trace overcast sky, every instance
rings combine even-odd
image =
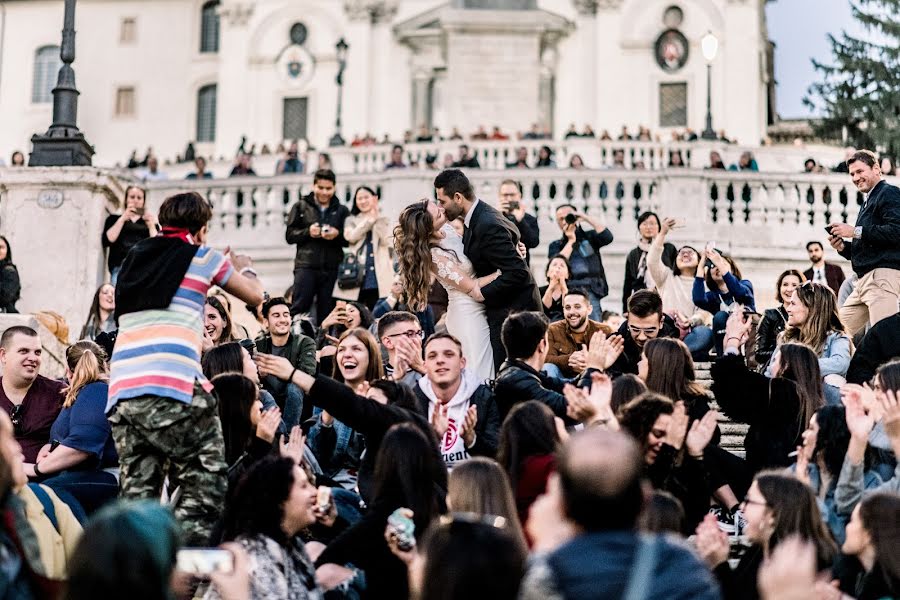
[[[829,32],[838,37],[842,30],[847,29],[851,34],[859,35],[860,29],[850,15],[849,0],[777,0],[766,5],[769,36],[776,44],[775,57],[775,72],[777,84],[777,110],[782,118],[809,117],[811,112],[801,103],[809,85],[819,77],[814,70],[810,60],[814,56],[822,62],[830,62],[831,50],[826,36]]]

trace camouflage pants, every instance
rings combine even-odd
[[[181,526],[185,545],[208,545],[212,527],[223,510],[227,481],[223,436],[215,398],[196,384],[191,405],[163,397],[147,396],[121,401],[109,418],[120,464],[120,497],[124,499],[160,499],[165,474],[170,476],[170,487],[180,486],[181,493],[172,509]]]

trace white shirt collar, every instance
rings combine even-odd
[[[476,198],[476,199],[467,213],[464,219],[464,223],[465,227],[469,227],[472,216],[474,212],[475,208],[479,203],[480,199]]]

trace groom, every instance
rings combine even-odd
[[[474,189],[465,174],[456,168],[442,171],[435,179],[436,196],[449,221],[464,216],[465,230],[463,238],[465,254],[472,263],[476,276],[481,277],[500,270],[500,277],[482,288],[495,366],[498,371],[506,356],[501,340],[501,326],[511,311],[541,311],[541,302],[537,288],[527,265],[517,252],[516,247],[520,237],[517,229],[505,216],[491,206],[477,199]]]

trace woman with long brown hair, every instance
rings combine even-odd
[[[50,442],[41,449],[31,475],[51,488],[71,494],[89,514],[116,497],[118,490],[118,455],[112,438],[111,429],[105,414],[108,392],[108,366],[106,354],[95,342],[84,340],[70,346],[66,352],[68,387],[64,389],[63,407],[50,432]]]
[[[788,455],[802,442],[802,434],[815,411],[824,405],[822,380],[816,355],[809,346],[793,343],[783,344],[770,365],[773,378],[769,378],[748,368],[738,349],[746,340],[751,324],[749,318],[737,311],[729,319],[726,325],[724,354],[711,367],[712,391],[720,407],[731,419],[750,425],[744,444],[747,464],[755,472],[765,468],[790,466],[792,462]]]
[[[900,496],[893,493],[877,493],[869,496],[855,507],[846,528],[846,537],[841,549],[844,554],[857,558],[861,568],[856,577],[843,576],[841,590],[859,600],[874,600],[900,597],[900,502]],[[817,584],[816,591],[821,593],[822,598],[842,598],[841,593],[829,584]]]
[[[798,287],[792,295],[786,308],[788,315],[787,327],[781,337],[781,342],[796,342],[809,346],[819,358],[819,366],[825,385],[825,399],[832,404],[840,404],[840,386],[847,382],[845,378],[850,363],[852,352],[852,343],[839,316],[837,300],[832,290],[824,285],[811,282],[806,282]]]
[[[777,346],[779,336],[785,330],[788,320],[787,308],[795,289],[805,282],[806,278],[799,270],[789,269],[782,272],[777,279],[775,298],[778,304],[776,308],[766,309],[757,329],[755,352],[755,360],[758,365],[765,367],[771,358]]]
[[[462,238],[447,221],[443,208],[435,202],[423,200],[405,208],[399,217],[399,224],[394,230],[394,245],[399,263],[399,271],[411,310],[418,311],[425,309],[432,278],[436,278],[447,291],[449,300],[446,316],[446,325],[449,332],[461,342],[467,363],[474,368],[479,379],[491,379],[494,375],[494,364],[490,336],[481,288],[498,277],[500,272],[479,278],[474,275],[472,264],[465,256]]]

